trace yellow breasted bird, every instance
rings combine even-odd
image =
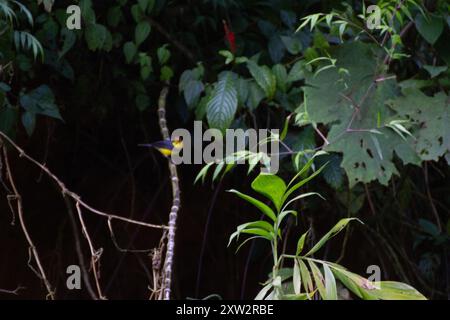
[[[175,150],[179,150],[183,147],[183,143],[181,139],[182,138],[177,137],[172,140],[164,140],[155,142],[148,144],[141,144],[138,146],[148,147],[152,147],[156,149],[162,154],[166,157],[170,157],[173,151]]]

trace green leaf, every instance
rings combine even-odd
[[[337,300],[337,294],[336,281],[331,270],[330,269],[327,264],[323,264],[324,273],[325,277],[325,289],[326,293],[325,298],[327,300]]]
[[[31,136],[35,129],[36,123],[36,114],[28,111],[27,111],[22,114],[22,123],[28,135]]]
[[[275,76],[276,80],[277,87],[283,92],[286,92],[288,88],[288,77],[286,69],[284,66],[285,65],[277,64],[272,67],[272,71]]]
[[[433,45],[438,39],[441,35],[443,31],[444,27],[444,23],[442,17],[436,15],[430,14],[428,18],[422,14],[418,14],[415,20],[415,24],[416,28],[422,37],[429,43]]]
[[[243,106],[247,100],[249,95],[249,87],[248,80],[241,77],[239,77],[236,83],[237,97],[238,95],[238,102],[240,106]]]
[[[440,233],[439,228],[433,223],[428,220],[424,219],[419,219],[419,224],[424,231],[433,237],[437,237]]]
[[[375,297],[373,296],[364,289],[363,286],[368,287],[364,284],[368,283],[368,280],[358,275],[348,271],[341,266],[336,264],[329,265],[333,273],[339,280],[342,284],[360,298],[365,299],[375,299]]]
[[[227,65],[231,63],[232,61],[233,63],[234,58],[234,54],[227,50],[223,50],[219,51],[219,54],[226,58],[225,64]]]
[[[237,92],[233,82],[234,82],[233,75],[231,72],[225,72],[220,78],[214,89],[212,96],[207,105],[207,118],[209,126],[223,131],[229,127],[233,120],[237,107],[238,100],[237,99]]]
[[[270,283],[264,286],[260,291],[255,298],[255,300],[263,300],[269,291],[273,286],[272,282],[270,282]]]
[[[322,299],[327,299],[327,292],[324,285],[324,278],[321,272],[318,267],[313,261],[309,260],[308,259],[308,263],[310,267],[316,287],[317,288]]]
[[[287,200],[290,195],[302,186],[311,180],[315,177],[320,174],[320,173],[326,165],[323,166],[317,170],[312,174],[306,178],[297,183],[288,189],[285,193],[282,201],[283,203]]]
[[[297,243],[296,256],[300,255],[301,251],[302,252],[305,242],[307,236],[309,232],[309,230],[303,234],[302,235],[299,239]]]
[[[145,15],[141,8],[138,4],[134,4],[131,8],[131,13],[136,23],[138,23],[142,21],[145,17]]]
[[[271,58],[274,63],[279,63],[283,58],[285,54],[285,48],[282,41],[281,40],[280,36],[277,34],[273,34],[269,39],[268,48],[269,54]]]
[[[169,50],[167,48],[168,45],[166,44],[157,49],[157,54],[160,65],[165,65],[170,58],[171,54]]]
[[[138,23],[135,29],[135,38],[136,46],[138,46],[146,40],[149,35],[151,31],[151,26],[149,22],[147,21],[142,21]]]
[[[302,280],[303,286],[306,292],[309,293],[313,291],[313,284],[311,276],[309,271],[306,265],[301,259],[297,259],[297,260],[299,264],[300,272]]]
[[[325,180],[329,185],[335,189],[337,189],[341,187],[343,183],[344,177],[344,173],[341,167],[342,158],[339,154],[331,153],[332,154],[322,156],[317,158],[318,165],[322,165],[328,163],[323,170],[322,173]]]
[[[163,81],[169,81],[174,75],[173,71],[171,67],[165,65],[165,66],[162,67],[161,70],[160,80]]]
[[[356,220],[362,223],[359,219],[355,218],[345,218],[343,219],[342,219],[313,246],[305,255],[305,256],[309,256],[313,254],[319,250],[327,241],[342,231],[347,225],[350,221],[355,220]]]
[[[53,93],[50,88],[46,85],[42,85],[37,88],[27,93],[22,93],[20,97],[20,103],[23,108],[27,111],[33,114],[39,114],[47,116],[56,119],[63,120],[61,116],[58,108],[54,101],[54,97]],[[28,124],[32,124],[31,117],[27,116],[28,119],[26,120]]]
[[[403,95],[395,99],[388,101],[389,106],[402,117],[408,118],[413,125],[411,130],[415,139],[409,140],[418,157],[425,161],[432,160],[436,161],[442,156],[450,152],[450,119],[450,104],[448,96],[444,92],[440,92],[431,97],[426,95],[420,90],[412,88],[402,90]]]
[[[142,11],[144,12],[146,11],[148,6],[150,2],[150,0],[138,0],[138,3]]]
[[[303,293],[299,294],[286,294],[282,296],[282,299],[285,300],[307,300],[312,298],[312,295],[308,295],[307,293]]]
[[[286,48],[290,54],[295,55],[296,55],[300,53],[302,49],[302,44],[299,38],[295,36],[281,36],[281,39]]]
[[[303,60],[299,60],[293,65],[289,72],[288,78],[288,82],[293,82],[301,80],[305,79],[304,78],[304,71],[303,69],[305,65],[305,61]]]
[[[248,94],[248,98],[246,102],[246,106],[251,110],[253,110],[257,108],[261,102],[265,97],[265,93],[264,92],[258,84],[253,81],[249,81],[251,82],[248,82],[248,90],[249,90]]]
[[[437,76],[446,71],[447,71],[448,67],[446,66],[440,66],[424,65],[423,68],[430,74],[431,78],[433,78]]]
[[[208,173],[209,168],[215,164],[215,162],[211,162],[207,164],[200,170],[200,171],[197,175],[195,179],[194,184],[196,184],[199,179],[202,179],[202,182],[203,184],[206,177],[207,171]]]
[[[294,259],[293,278],[293,285],[295,294],[300,294],[301,290],[301,279],[300,266],[298,260],[299,259]]]
[[[76,39],[76,33],[71,30],[66,29],[68,28],[63,28],[61,31],[61,37],[63,40],[63,44],[62,48],[59,52],[59,58],[61,58],[75,45]]]
[[[283,129],[280,135],[280,138],[279,138],[282,142],[286,137],[288,132],[290,117],[291,119],[291,115],[289,115],[286,119],[284,124]]]
[[[276,89],[276,78],[270,69],[266,66],[259,66],[251,60],[247,62],[247,66],[252,76],[256,81],[259,86],[263,89],[268,99],[270,100],[274,97]]]
[[[281,10],[280,13],[280,17],[282,21],[289,29],[293,29],[295,25],[297,22],[297,16],[295,12],[291,11]]]
[[[305,103],[309,107],[307,111],[311,122],[328,124],[330,128],[326,139],[333,142],[326,146],[324,150],[343,154],[342,166],[347,174],[350,187],[360,182],[367,183],[377,179],[381,184],[386,185],[392,176],[398,172],[393,162],[394,151],[404,163],[417,163],[418,159],[412,147],[402,141],[401,137],[387,127],[378,128],[378,119],[385,120],[392,112],[385,103],[398,94],[395,78],[384,75],[385,80],[381,81],[374,85],[373,79],[378,77],[377,62],[382,54],[376,47],[359,42],[355,42],[333,47],[329,49],[331,57],[336,60],[336,67],[325,70],[316,75],[306,72]],[[379,157],[379,151],[373,137],[376,134],[383,158]],[[373,133],[375,128],[383,134]],[[319,67],[329,62],[320,62]],[[351,132],[347,129],[360,129]],[[360,112],[355,111],[359,106]],[[350,123],[352,128],[347,128]]]
[[[282,200],[284,194],[286,190],[286,185],[284,181],[279,177],[273,174],[269,174],[261,173],[256,178],[251,185],[252,189],[259,193],[263,195],[272,201],[276,208],[278,212],[279,212],[283,203]]]
[[[131,63],[136,55],[137,51],[137,49],[136,45],[132,42],[128,42],[124,44],[123,49],[123,50],[125,57],[127,63]]]
[[[87,26],[85,33],[85,38],[89,49],[93,51],[99,50],[99,49],[103,48],[107,35],[107,30],[103,25],[97,24],[92,24]]]
[[[197,104],[199,100],[201,94],[204,90],[204,86],[202,82],[198,80],[190,80],[186,85],[184,89],[184,97],[187,105],[190,107]]]
[[[424,296],[418,291],[414,288],[406,284],[400,282],[388,281],[384,281],[380,282],[374,282],[374,286],[378,289],[373,290],[371,293],[379,299],[384,300],[427,300],[425,296]]]
[[[245,223],[238,226],[236,231],[231,235],[229,239],[228,246],[230,246],[231,242],[235,239],[238,239],[241,233],[257,235],[270,241],[275,237],[274,230],[272,225],[265,221],[255,221],[251,222]]]
[[[245,200],[250,203],[256,207],[263,213],[273,221],[275,222],[276,220],[276,216],[272,209],[271,208],[260,201],[256,199],[242,193],[236,190],[230,190],[228,191],[236,194],[241,198]]]

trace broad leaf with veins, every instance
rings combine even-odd
[[[361,43],[350,43],[337,47],[331,51],[332,58],[337,60],[335,66],[327,68],[320,72],[306,74],[305,101],[305,107],[310,120],[316,123],[323,123],[329,125],[330,129],[327,138],[330,143],[324,150],[328,151],[341,152],[343,156],[342,165],[348,175],[350,187],[359,182],[367,183],[374,180],[386,185],[393,174],[397,174],[397,170],[393,162],[394,151],[405,163],[419,163],[418,158],[411,146],[405,144],[400,136],[392,130],[382,125],[395,114],[386,104],[387,100],[394,98],[398,95],[398,88],[396,80],[389,76],[385,76],[383,81],[374,81],[381,78],[382,70],[377,70],[382,55],[374,46]],[[328,61],[318,66],[317,71],[330,63]]]

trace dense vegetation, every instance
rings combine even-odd
[[[88,0],[0,0],[0,115],[1,149],[0,282],[1,296],[19,285],[18,297],[93,298],[161,298],[167,275],[163,261],[168,243],[166,229],[143,224],[167,225],[172,204],[173,169],[167,171],[167,160],[158,153],[141,148],[138,144],[161,139],[158,107],[164,109],[168,127],[192,129],[194,120],[203,121],[203,128],[280,129],[281,134],[269,137],[280,142],[281,169],[276,175],[260,174],[257,166],[225,164],[224,159],[205,165],[177,165],[180,180],[181,204],[178,215],[171,288],[172,298],[194,297],[312,299],[360,298],[369,299],[447,299],[450,295],[450,200],[449,196],[450,134],[450,4],[444,0],[361,1],[205,0],[201,1],[131,0],[92,1]],[[83,266],[83,291],[66,289],[66,267],[73,264]],[[67,29],[68,7],[76,3],[81,9],[81,30]],[[369,281],[368,266],[380,266],[381,280]],[[242,157],[264,161],[264,154],[248,152]],[[372,4],[379,6],[379,19],[366,10]]]

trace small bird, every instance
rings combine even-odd
[[[176,137],[172,140],[163,140],[148,144],[139,144],[139,146],[146,147],[152,147],[156,149],[162,154],[166,157],[170,157],[171,156],[173,151],[175,150],[179,150],[183,147],[183,143],[180,137]]]

